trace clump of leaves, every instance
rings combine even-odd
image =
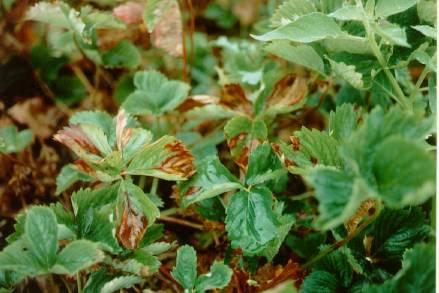
[[[12,119],[33,129],[20,131],[6,119],[0,130],[0,152],[5,159],[23,166],[19,155],[55,144],[63,165],[56,179],[57,203],[29,206],[16,216],[15,231],[6,238],[0,253],[0,291],[11,291],[38,276],[38,281],[55,274],[68,291],[113,292],[126,289],[201,292],[216,290],[243,292],[405,292],[434,290],[435,196],[436,31],[435,1],[421,0],[314,1],[310,0],[254,1],[213,1],[207,4],[173,0],[118,3],[114,1],[95,0],[89,5],[39,2],[21,14],[36,29],[39,42],[29,42],[33,73],[43,94],[68,117],[68,125],[53,134],[54,143],[46,141],[53,126],[40,131],[35,120],[31,124],[14,110],[7,110]],[[1,13],[11,14],[20,5],[3,0]],[[26,39],[26,24],[16,39],[8,31],[7,40]],[[30,146],[34,132],[39,144]],[[63,150],[61,144],[72,151],[71,157]],[[227,37],[218,33],[230,28]],[[198,32],[195,24],[204,26]]]

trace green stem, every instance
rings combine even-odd
[[[146,181],[146,177],[145,176],[141,176],[139,180],[138,186],[143,190],[145,186]]]
[[[154,177],[152,183],[151,187],[150,194],[156,194],[158,185],[159,179]]]
[[[81,282],[80,276],[80,272],[77,272],[76,276],[77,282],[77,291],[78,293],[82,293]]]
[[[305,268],[310,267],[310,266],[330,253],[343,246],[353,239],[370,224],[375,221],[378,217],[381,211],[379,202],[377,202],[375,213],[362,223],[352,232],[347,235],[347,237],[333,244],[326,249],[322,250],[319,254],[309,261],[302,266]]]
[[[370,25],[367,15],[364,15],[363,20],[363,24],[365,28],[368,41],[373,53],[378,61],[396,94],[397,95],[392,97],[403,107],[410,111],[412,110],[412,105],[405,95],[403,91],[390,70],[386,61],[380,50],[378,45],[375,39],[375,35]],[[359,5],[363,8],[361,1],[357,1],[357,5]]]
[[[423,82],[427,76],[430,71],[430,70],[426,64],[418,79],[412,92],[410,96],[410,100],[414,99],[416,95],[420,90],[420,88]],[[434,55],[432,57],[433,60],[436,56],[436,53],[434,53]]]
[[[166,210],[160,212],[160,216],[163,216],[164,217],[173,215],[178,213],[182,210],[179,208],[170,208]]]

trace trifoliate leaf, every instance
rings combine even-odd
[[[131,162],[127,167],[126,174],[134,175],[152,176],[166,180],[185,180],[195,173],[195,168],[193,163],[194,158],[190,152],[180,141],[171,136],[164,136],[156,141],[143,147],[133,158]]]
[[[210,271],[206,274],[200,275],[197,280],[195,287],[195,292],[200,293],[205,292],[209,290],[216,289],[221,289],[227,286],[231,279],[232,274],[232,270],[228,266],[221,263],[216,262],[210,267]]]
[[[66,190],[71,186],[78,181],[89,181],[93,178],[92,177],[76,168],[74,164],[70,164],[63,166],[63,167],[58,175],[56,179],[56,186],[57,184],[56,194],[58,195],[60,194]]]
[[[9,153],[20,152],[25,148],[31,143],[33,139],[33,135],[32,131],[28,129],[20,131],[13,125],[7,126],[0,128],[0,153],[4,153],[8,154]]]
[[[314,50],[312,46],[306,45],[300,45],[294,46],[287,42],[283,41],[273,41],[264,48],[267,52],[273,54],[290,62],[301,65],[308,68],[316,71],[321,74],[324,74],[324,64],[322,59],[318,53]]]
[[[237,189],[242,188],[242,186],[238,179],[229,172],[228,168],[224,167],[217,157],[210,157],[203,160],[197,168],[197,173],[187,181],[182,182],[179,187],[183,206],[186,207],[196,202],[206,199],[214,197],[220,194],[225,193]]]
[[[197,276],[197,258],[196,253],[193,247],[185,245],[178,249],[177,253],[176,264],[171,273],[171,274],[185,290],[192,290],[196,284]]]
[[[56,263],[52,271],[59,274],[74,274],[79,271],[88,267],[102,260],[105,255],[97,248],[97,244],[86,240],[78,240],[70,243],[64,248],[60,252],[57,257]]]
[[[130,95],[126,99],[122,106],[128,113],[137,114],[146,114],[159,115],[173,110],[181,104],[187,96],[189,89],[189,84],[174,80],[169,80],[162,74],[156,71],[143,71],[141,72],[137,72],[134,77],[134,83],[136,90]]]
[[[119,67],[134,68],[138,66],[140,62],[140,55],[136,47],[130,42],[126,40],[123,40],[113,48],[106,52],[102,56],[102,60],[105,66],[110,68]]]
[[[378,17],[385,17],[402,12],[406,10],[411,7],[417,3],[417,0],[378,0],[376,4],[375,11],[375,15]]]
[[[316,12],[299,17],[295,20],[263,35],[258,36],[252,35],[255,39],[262,41],[282,40],[283,39],[301,43],[308,43],[330,38],[336,38],[343,35],[342,31],[335,21],[332,18],[321,13]]]
[[[35,258],[40,266],[45,269],[48,270],[56,263],[56,255],[58,248],[58,230],[56,218],[54,213],[50,208],[38,206],[30,209],[26,216],[25,233],[26,245],[33,258]]]
[[[377,187],[381,197],[386,204],[391,207],[402,207],[408,205],[416,205],[422,203],[432,196],[435,192],[435,178],[436,178],[434,157],[429,155],[424,149],[415,143],[406,139],[394,137],[385,141],[377,147],[371,159],[373,163],[372,167],[376,180]]]
[[[265,187],[256,187],[248,191],[241,191],[233,195],[226,209],[226,229],[233,248],[240,248],[248,255],[253,255],[258,253],[265,248],[266,244],[276,236],[278,224],[274,213],[272,209],[272,193]]]

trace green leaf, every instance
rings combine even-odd
[[[335,138],[339,141],[343,141],[348,139],[356,128],[357,124],[358,114],[356,113],[352,104],[344,104],[338,107],[337,107],[335,112],[331,111],[329,119],[329,125],[328,129],[329,135]]]
[[[393,210],[391,209],[384,209],[381,213],[376,221],[372,225],[369,231],[365,233],[364,237],[373,236],[370,252],[370,259],[384,263],[395,261],[399,262],[405,251],[413,246],[417,242],[429,236],[431,229],[426,222],[425,216],[420,208],[410,208],[406,209]],[[357,241],[362,242],[361,237]]]
[[[78,181],[89,181],[93,178],[92,177],[74,167],[76,166],[72,164],[67,164],[62,168],[56,179],[56,186],[57,184],[56,194],[58,195],[65,191],[66,190],[71,186]]]
[[[17,130],[16,126],[10,125],[11,126],[0,127],[0,153],[4,153],[8,154],[9,153],[20,152],[25,148],[31,143],[33,139],[33,135],[32,131],[28,129],[20,131]]]
[[[349,65],[343,62],[337,62],[329,58],[327,58],[335,75],[345,80],[355,88],[356,88],[360,89],[364,87],[363,76],[362,74],[356,71],[356,67],[353,65]]]
[[[126,196],[130,199],[130,205],[147,217],[148,221],[148,226],[152,225],[155,221],[156,218],[160,216],[160,211],[143,191],[141,188],[126,180],[121,183],[119,190],[119,198]]]
[[[128,113],[137,114],[146,114],[159,115],[173,110],[181,104],[187,96],[190,88],[186,83],[174,80],[169,80],[162,74],[156,71],[142,71],[136,73],[134,77],[134,83],[136,90],[128,96],[122,106]]]
[[[105,66],[110,68],[119,67],[133,68],[137,67],[140,63],[141,57],[136,47],[130,42],[126,40],[123,40],[114,47],[109,50],[102,55],[102,60]]]
[[[311,46],[307,45],[300,45],[294,46],[284,41],[273,41],[272,43],[268,44],[265,48],[266,51],[277,56],[293,63],[301,65],[317,72],[324,75],[324,64],[322,59],[316,51]]]
[[[316,263],[313,268],[318,271],[325,271],[330,273],[337,277],[338,282],[339,281],[340,285],[346,288],[350,286],[353,278],[353,269],[351,265],[348,260],[347,256],[342,251],[347,249],[344,247],[331,253],[327,255]]]
[[[420,21],[424,21],[432,25],[436,25],[436,21],[437,17],[436,13],[437,9],[437,1],[435,0],[419,0],[417,6],[417,10]]]
[[[354,178],[350,175],[342,171],[337,170],[331,167],[316,167],[311,172],[308,178],[316,190],[316,197],[319,202],[319,217],[315,223],[316,227],[323,230],[334,228],[345,222],[354,215],[362,202],[370,196],[375,196],[362,179]]]
[[[275,180],[282,176],[286,174],[286,170],[283,168],[282,164],[279,159],[273,151],[271,146],[268,142],[263,144],[259,145],[250,153],[249,160],[246,177],[246,185],[254,185],[261,184],[265,182]]]
[[[56,255],[58,248],[58,230],[56,218],[54,213],[50,208],[46,207],[36,206],[29,210],[26,217],[25,230],[25,237],[27,246],[31,254],[37,261],[42,268],[48,270],[56,263]]]
[[[378,17],[385,17],[402,12],[408,9],[417,3],[417,0],[377,0],[377,3],[375,9],[375,15]]]
[[[156,177],[165,180],[186,180],[193,172],[193,157],[180,141],[171,136],[164,136],[156,141],[143,147],[140,151],[138,151],[127,168],[125,172],[130,175],[139,175]]]
[[[305,15],[298,18],[294,21],[278,28],[263,35],[258,36],[252,35],[252,37],[258,40],[263,41],[281,40],[283,39],[301,43],[308,43],[330,38],[336,38],[344,34],[338,25],[332,18],[321,13],[317,12]]]
[[[59,274],[73,274],[94,264],[100,262],[104,258],[104,254],[97,248],[97,244],[86,240],[78,240],[70,243],[64,248],[60,252],[57,257],[56,263],[52,271]]]
[[[385,141],[377,147],[376,151],[372,156],[373,165],[372,167],[374,172],[380,195],[387,205],[393,207],[402,207],[408,205],[416,205],[424,202],[435,193],[435,162],[434,157],[429,155],[424,149],[415,143],[402,138],[395,137]]]
[[[232,270],[228,266],[221,263],[215,262],[210,268],[209,273],[201,275],[197,278],[197,281],[195,287],[195,292],[204,292],[208,290],[217,289],[221,289],[227,286],[231,279],[232,274]]]
[[[114,292],[119,291],[122,289],[126,289],[130,288],[136,284],[139,284],[142,280],[142,278],[135,276],[120,276],[114,278],[110,281],[104,284],[99,292],[102,293],[110,293]]]
[[[353,5],[346,5],[328,15],[342,21],[347,21],[352,20],[361,21],[363,18],[363,12],[361,8],[357,6]]]
[[[396,45],[406,47],[410,47],[410,45],[407,41],[407,37],[405,29],[395,24],[389,23],[383,23],[379,25],[375,25],[374,28],[376,33],[381,36],[384,41],[392,45]]]
[[[17,272],[26,276],[35,276],[41,274],[47,273],[47,269],[41,266],[36,258],[26,249],[24,241],[18,240],[7,246],[0,252],[0,270],[8,270]]]
[[[373,285],[366,288],[364,292],[372,293],[377,292],[435,292],[435,249],[434,245],[423,243],[419,243],[412,249],[406,251],[402,264],[402,269],[392,278],[379,285]]]
[[[266,246],[266,248],[260,253],[268,259],[268,261],[272,261],[273,259],[278,253],[281,246],[288,234],[291,228],[295,222],[294,216],[288,214],[286,215],[280,215],[279,211],[278,219],[280,223],[277,228],[277,233],[276,237],[269,242]]]
[[[185,289],[190,290],[195,286],[197,278],[197,258],[196,253],[193,247],[186,245],[179,247],[177,252],[176,265],[171,272],[171,274],[176,281]]]
[[[233,195],[227,206],[226,213],[226,229],[233,248],[241,248],[245,255],[253,255],[258,253],[265,248],[266,244],[276,236],[277,232],[277,221],[274,213],[272,209],[272,193],[265,187],[256,187],[248,191],[241,191]]]
[[[209,157],[204,159],[197,168],[197,173],[188,180],[181,183],[179,187],[183,207],[186,207],[194,203],[205,199],[214,197],[220,194],[228,192],[233,190],[242,188],[242,186],[238,179],[233,175],[230,172],[227,168],[223,166],[217,156],[213,157]]]
[[[426,36],[431,38],[435,40],[436,40],[437,32],[436,28],[431,26],[425,25],[414,25],[416,26],[412,26],[412,28],[420,32]]]
[[[337,292],[338,286],[338,281],[336,277],[332,274],[328,272],[316,270],[306,277],[301,287],[300,292],[306,293],[321,292],[329,293],[333,293]]]
[[[300,168],[305,169],[314,166],[315,164],[328,166],[341,167],[343,163],[338,152],[339,144],[334,137],[331,136],[324,132],[313,129],[302,128],[301,130],[294,133],[293,141],[293,145],[288,146],[288,150],[284,148],[286,157],[293,162]]]
[[[275,27],[281,26],[294,21],[298,17],[309,14],[316,11],[313,1],[307,0],[289,0],[285,1],[277,7],[274,13],[271,17],[270,21],[272,26]]]
[[[345,34],[345,35],[332,39],[333,38],[323,40],[322,43],[326,49],[330,52],[345,52],[353,54],[369,55],[373,55],[373,53],[367,38]]]

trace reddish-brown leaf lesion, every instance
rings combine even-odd
[[[193,175],[196,171],[194,163],[195,159],[189,150],[185,146],[181,141],[175,140],[174,142],[164,145],[171,155],[161,162],[160,165],[156,169],[169,174],[173,174],[184,178],[188,178]]]
[[[297,104],[303,100],[308,93],[308,87],[307,83],[308,79],[304,77],[291,74],[286,75],[286,76],[276,83],[275,87],[272,93],[267,100],[268,105],[285,106],[289,106]]]
[[[134,249],[138,247],[138,245],[146,231],[148,223],[147,218],[143,214],[139,213],[132,208],[128,202],[126,202],[122,214],[120,223],[116,233],[118,241],[126,248],[130,249]]]
[[[53,138],[57,141],[63,144],[79,155],[85,151],[86,152],[97,155],[100,155],[100,153],[96,146],[94,145],[83,130],[77,125],[72,125],[63,128],[55,134]]]

